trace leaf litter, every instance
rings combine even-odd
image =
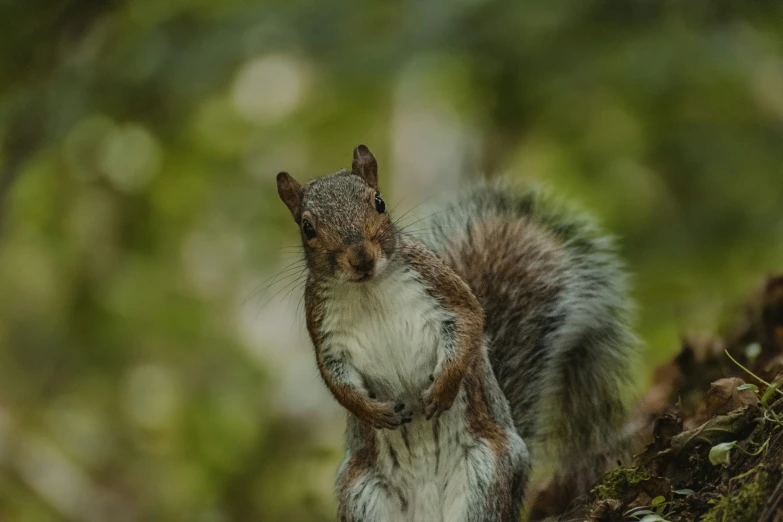
[[[630,521],[653,522],[783,522],[783,275],[768,278],[753,294],[735,328],[724,336],[702,335],[686,337],[678,354],[669,362],[655,369],[651,387],[638,402],[635,413],[625,430],[624,451],[604,456],[601,462],[615,463],[593,484],[589,494],[574,498],[559,490],[555,493],[546,487],[534,493],[530,501],[530,521],[556,517],[558,521],[613,522]]]

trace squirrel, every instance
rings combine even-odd
[[[349,412],[344,456],[336,482],[339,522],[517,522],[534,460],[549,454],[571,469],[588,468],[588,458],[615,440],[627,409],[627,390],[631,385],[635,348],[626,278],[612,239],[602,234],[587,216],[573,215],[554,204],[541,191],[523,191],[510,184],[479,184],[427,219],[425,237],[416,238],[391,218],[379,190],[377,161],[365,145],[354,149],[352,168],[312,180],[303,186],[285,171],[277,175],[277,191],[299,227],[308,272],[304,290],[306,321],[322,379],[337,401]]]

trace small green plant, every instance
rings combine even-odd
[[[721,465],[728,465],[730,462],[730,452],[736,445],[738,441],[733,441],[715,445],[711,449],[709,455],[709,459],[712,464],[716,466]],[[742,447],[737,446],[738,450],[748,456],[756,456],[761,454],[769,445],[770,438],[766,438],[768,439],[754,452],[745,451]]]
[[[769,383],[755,374],[736,360],[727,350],[724,350],[729,359],[751,376],[766,386],[765,392],[761,395],[759,399],[762,405],[765,420],[772,422],[783,427],[783,420],[770,407],[770,401],[776,393],[783,395],[783,390],[780,389],[783,387],[783,380],[779,380]],[[758,394],[759,390],[757,386],[752,384],[744,384],[736,388],[739,391],[749,389]],[[750,359],[755,350],[751,350],[750,356],[746,348],[746,354]]]
[[[657,496],[650,501],[650,506],[640,506],[632,509],[626,512],[626,516],[640,521],[641,522],[668,522],[664,517],[672,504],[666,501],[665,496]]]
[[[691,496],[695,494],[695,491],[691,489],[678,489],[680,490],[675,490],[672,492],[676,495],[679,495],[687,497],[687,496]]]
[[[638,520],[640,522],[668,522],[665,517],[671,512],[673,502],[667,502],[664,496],[658,496],[652,499],[649,506],[640,506],[632,509],[625,513],[626,517]],[[690,489],[680,489],[672,492],[676,495],[687,497],[696,493]]]
[[[768,385],[766,390],[760,399],[764,407],[768,409],[770,399],[772,398],[775,392],[779,392],[781,385],[783,385],[783,380],[778,380]]]
[[[709,462],[715,466],[723,465],[727,466],[730,461],[730,454],[731,450],[736,445],[737,441],[732,441],[718,444],[712,447],[709,453]]]
[[[670,522],[658,514],[650,514],[645,516],[643,517],[645,518],[640,519],[640,522]]]
[[[738,362],[727,350],[723,350],[728,357],[733,362],[739,367],[751,376],[768,387],[764,395],[770,394],[767,400],[771,397],[773,393],[777,392],[783,396],[783,392],[779,388],[783,381],[777,381],[774,383],[769,383],[755,374],[747,368]]]

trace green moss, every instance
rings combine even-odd
[[[591,492],[591,496],[596,500],[611,499],[622,499],[630,489],[642,482],[651,478],[651,473],[649,469],[644,467],[629,468],[625,467],[621,467],[606,474],[601,481],[595,486]]]
[[[756,522],[763,509],[770,490],[775,484],[771,474],[762,470],[755,470],[748,481],[740,485],[735,484],[732,491],[728,495],[720,497],[702,519],[703,522]]]

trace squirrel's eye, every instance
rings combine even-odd
[[[375,198],[375,207],[378,213],[381,214],[385,213],[386,209],[385,203],[381,197],[379,196],[381,195],[376,195]]]
[[[302,223],[302,228],[305,235],[308,240],[312,239],[316,236],[316,232],[313,226],[309,220],[305,219]]]

